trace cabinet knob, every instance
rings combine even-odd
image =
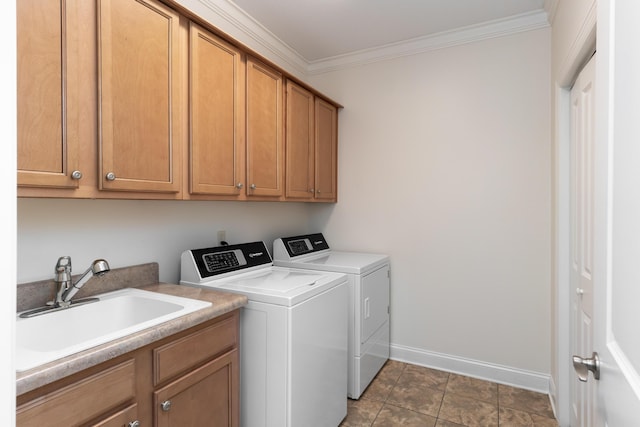
[[[161,406],[162,411],[168,412],[171,408],[171,401],[169,400],[165,400],[167,401],[162,402],[160,406]]]
[[[77,180],[81,179],[83,175],[80,171],[76,170],[74,170],[71,174],[71,178]]]
[[[243,184],[241,183],[237,183],[236,186],[237,189],[241,189],[243,188]]]
[[[105,177],[107,181],[114,181],[116,178],[115,174],[112,172],[108,172]]]
[[[312,187],[309,191],[310,193],[314,193],[315,191]]]
[[[584,289],[580,288],[576,288],[576,295],[580,296],[583,295],[584,295]]]
[[[251,184],[250,188],[253,190],[257,189],[256,188],[256,185],[255,184]]]
[[[139,420],[134,420],[136,421],[129,422],[127,426],[128,427],[140,427],[140,423]]]

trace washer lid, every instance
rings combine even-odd
[[[271,267],[244,274],[240,274],[211,282],[201,284],[232,292],[240,293],[248,296],[249,300],[287,306],[295,305],[342,283],[346,283],[346,276],[340,273],[330,272],[317,272],[306,270],[299,270],[281,267]]]
[[[290,270],[274,270],[257,273],[251,277],[229,280],[224,287],[231,287],[256,291],[272,292],[274,293],[278,292],[284,294],[293,292],[299,289],[315,285],[325,277],[320,274],[309,274],[306,272],[298,272]]]

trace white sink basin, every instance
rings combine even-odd
[[[50,312],[34,317],[26,318],[16,317],[16,371],[21,372],[35,367],[108,342],[176,318],[209,306],[210,302],[174,296],[132,288],[127,288],[98,295],[99,301],[93,303],[71,307],[63,310]]]

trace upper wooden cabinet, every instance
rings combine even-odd
[[[194,23],[190,23],[189,68],[190,153],[189,169],[190,193],[200,195],[240,196],[245,190],[245,161],[244,144],[245,106],[244,93],[245,73],[243,55],[241,51]]]
[[[247,60],[246,128],[247,136],[247,196],[283,196],[283,181],[284,172],[283,163],[283,78],[281,73],[250,57]]]
[[[316,97],[315,102],[315,199],[325,201],[337,202],[337,166],[338,112],[336,106],[320,98]]]
[[[180,15],[162,3],[152,0],[99,0],[98,17],[99,129],[99,189],[115,190],[167,192],[180,192],[182,187],[181,179],[183,100],[180,93],[182,73],[181,60]]]
[[[79,108],[77,87],[72,83],[79,78],[78,62],[79,44],[77,28],[81,25],[74,3],[61,0],[18,0],[17,5],[17,129],[17,182],[19,186],[77,188],[82,171],[79,166],[79,137],[77,128]]]
[[[220,199],[242,200],[246,199],[275,200],[283,196],[283,78],[279,72],[245,55],[238,49],[193,22],[190,26],[189,84],[190,150],[189,174],[190,188],[188,199]]]
[[[286,196],[290,198],[300,198],[309,199],[313,198],[314,191],[314,97],[312,93],[291,81],[287,81],[287,91],[286,144],[286,166],[287,170],[286,181]]]
[[[337,108],[332,104],[314,95],[310,91],[291,81],[287,81],[286,151],[286,197],[290,199],[302,199],[320,201],[336,201],[337,197]]]
[[[337,105],[301,83],[291,81],[285,72],[261,59],[170,0],[17,0],[18,142],[18,197],[49,197],[147,199],[336,201]]]

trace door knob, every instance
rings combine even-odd
[[[595,380],[599,380],[600,376],[600,362],[599,357],[597,352],[593,352],[592,357],[590,358],[584,358],[577,356],[573,355],[573,365],[576,372],[580,381],[585,382],[588,380],[588,372],[591,371]]]

